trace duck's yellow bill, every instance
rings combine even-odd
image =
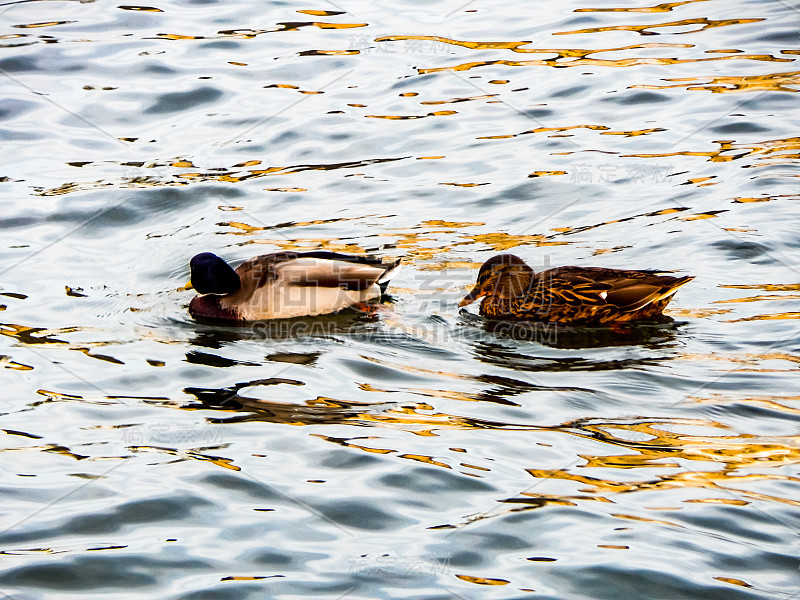
[[[183,289],[188,291],[194,289],[191,283],[191,280],[184,285]]]

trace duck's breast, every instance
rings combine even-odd
[[[223,306],[224,297],[219,295],[209,294],[204,295],[199,295],[191,299],[189,306],[189,312],[193,317],[229,321],[242,321],[246,319],[237,308],[236,306]]]

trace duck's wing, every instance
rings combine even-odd
[[[280,252],[256,258],[240,266],[256,272],[258,281],[255,287],[260,287],[271,282],[289,286],[336,287],[353,291],[363,291],[374,285],[384,288],[390,275],[400,265],[400,260],[385,263],[375,257],[359,255],[352,255],[323,251],[310,251],[308,252]]]
[[[581,303],[587,305],[596,305],[611,304],[626,312],[638,310],[654,302],[670,296],[676,292],[678,288],[692,280],[691,276],[679,277],[667,276],[658,271],[642,270],[623,270],[594,267],[561,267],[540,273],[538,278],[542,285],[550,285],[551,292],[567,304]]]

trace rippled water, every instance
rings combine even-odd
[[[90,1],[24,1],[0,3],[0,133],[2,137],[0,283],[3,382],[0,587],[6,598],[405,598],[798,598],[800,306],[798,188],[800,173],[800,5],[795,1],[691,0],[648,6],[645,0],[544,2],[164,2],[148,7]],[[368,312],[242,328],[198,324],[188,317],[188,258],[212,250],[233,261],[282,248],[322,248],[405,258],[386,302]],[[531,328],[501,332],[456,306],[484,259],[509,249],[536,267],[565,264],[675,270],[696,276],[670,306],[671,324],[605,329]]]

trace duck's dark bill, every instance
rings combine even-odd
[[[479,298],[479,294],[476,289],[474,289],[462,299],[459,303],[459,307],[467,306],[475,301]]]

